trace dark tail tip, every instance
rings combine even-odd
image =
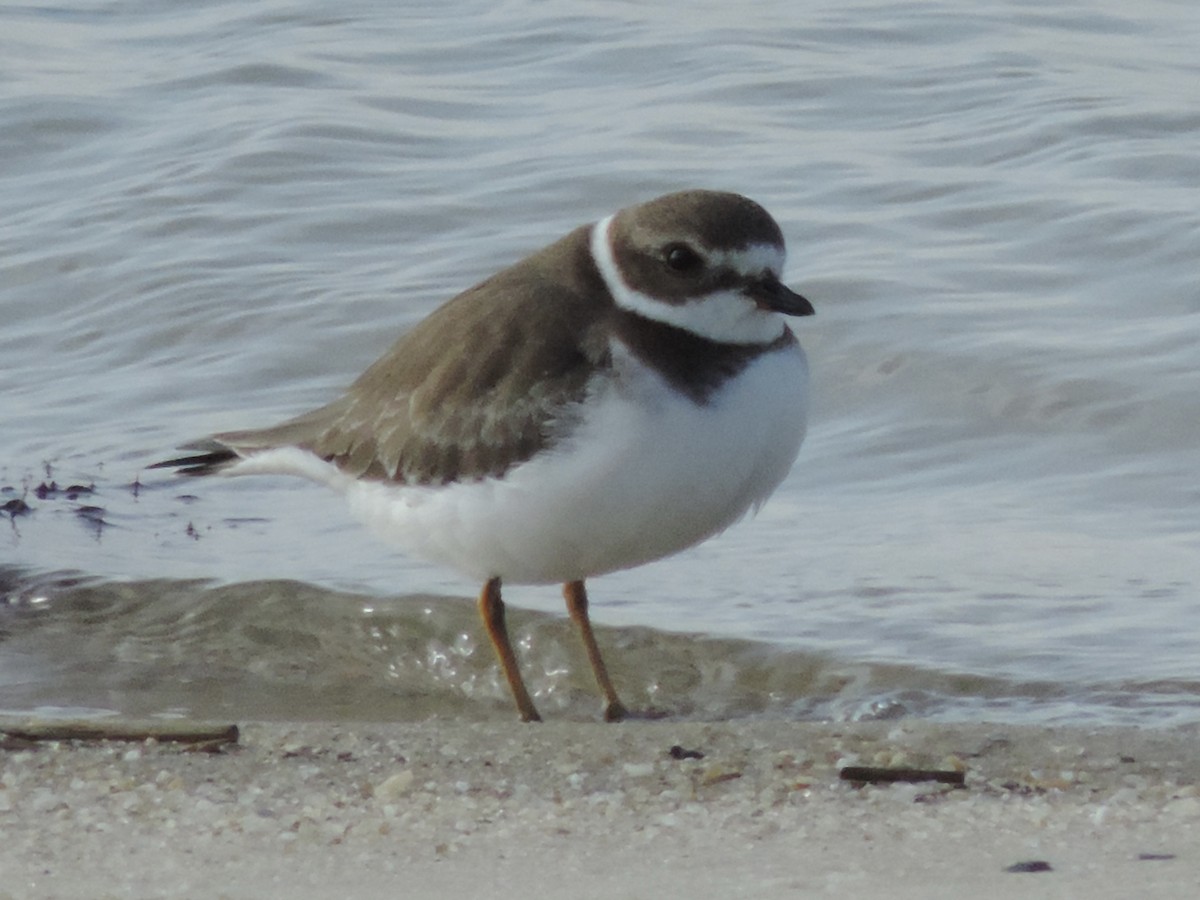
[[[151,469],[168,468],[176,470],[176,474],[188,476],[203,476],[218,472],[239,458],[237,453],[225,445],[213,440],[207,440],[184,446],[180,449],[199,451],[193,454],[161,461],[146,467]]]

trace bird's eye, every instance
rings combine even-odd
[[[693,272],[702,266],[703,260],[698,253],[686,245],[677,243],[668,245],[664,250],[664,259],[668,267],[677,272],[682,273]]]

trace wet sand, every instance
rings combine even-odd
[[[1197,728],[1162,731],[933,724],[916,721],[851,725],[769,723],[472,723],[434,721],[418,724],[248,724],[237,743],[214,753],[160,742],[7,741],[0,755],[0,898],[193,897],[233,898],[508,897],[1073,897],[1191,897],[1200,883],[1200,758]],[[856,787],[838,776],[847,765],[926,768],[965,772],[965,788],[929,783]]]

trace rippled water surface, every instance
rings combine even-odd
[[[403,330],[451,295],[579,224],[665,191],[696,185],[743,191],[773,211],[790,241],[789,282],[813,300],[819,315],[797,324],[815,376],[811,435],[791,476],[758,517],[683,555],[593,583],[593,609],[619,683],[635,702],[691,715],[888,716],[1163,723],[1200,720],[1200,155],[1200,12],[1190,1],[1137,3],[700,3],[682,10],[619,1],[345,6],[308,2],[11,4],[0,10],[0,622],[0,709],[346,718],[510,714],[470,599],[477,586],[376,544],[319,488],[277,479],[180,483],[142,469],[191,437],[285,417],[330,399]],[[593,715],[586,669],[554,590],[514,588],[509,594],[531,681],[548,710]]]

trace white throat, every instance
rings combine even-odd
[[[591,253],[605,283],[618,306],[649,319],[676,327],[716,342],[742,344],[765,344],[779,339],[787,325],[781,314],[761,309],[739,291],[720,291],[680,304],[666,303],[635,290],[626,283],[619,270],[613,253],[609,231],[614,217],[610,215],[593,226],[590,241]]]

